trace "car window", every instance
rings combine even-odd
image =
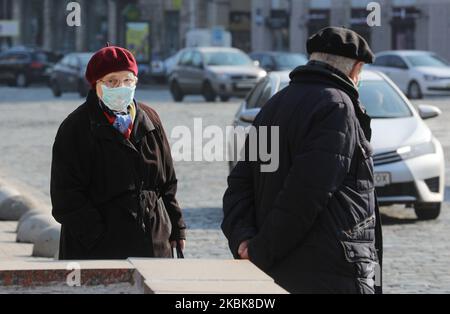
[[[193,66],[199,68],[197,67],[201,67],[203,63],[202,56],[200,53],[196,52],[194,52],[193,55],[192,60],[192,64]]]
[[[191,51],[187,51],[181,56],[179,65],[187,66],[192,64],[192,53]]]
[[[65,66],[68,66],[69,64],[70,56],[66,56],[61,60],[61,64]]]
[[[238,51],[218,51],[214,52],[209,52],[205,53],[205,63],[209,66],[232,66],[249,65],[253,65],[253,61],[250,57],[243,53]]]
[[[266,68],[273,68],[274,65],[272,57],[267,55],[263,55],[260,62],[261,67]]]
[[[280,69],[289,70],[295,69],[296,67],[304,65],[309,62],[308,61],[307,57],[301,54],[287,53],[283,53],[281,54],[277,54],[275,57],[275,62]]]
[[[450,65],[447,61],[434,54],[423,54],[419,55],[415,55],[407,56],[407,60],[411,63],[413,67],[429,66],[432,67],[445,67]]]
[[[34,55],[36,61],[38,61],[44,63],[48,62],[48,58],[46,54],[42,52],[39,52]]]
[[[263,92],[264,92],[267,85],[271,86],[270,85],[270,82],[268,78],[261,80],[250,93],[248,96],[246,101],[247,105],[246,104],[247,109],[249,109],[258,108],[263,106],[263,104],[261,104],[260,100],[262,97]]]
[[[384,56],[376,57],[376,59],[373,65],[376,66],[384,66],[382,67],[388,66],[388,60],[389,56],[385,56],[387,55]]]
[[[408,68],[405,62],[398,56],[390,55],[387,62],[389,67],[401,69],[406,69]]]
[[[73,56],[70,56],[68,61],[68,65],[71,67],[75,68],[79,66],[77,57]]]
[[[15,53],[11,54],[9,58],[8,58],[10,62],[23,62],[28,60],[28,56],[27,54],[19,53]]]
[[[359,91],[361,102],[366,109],[369,116],[373,118],[385,119],[411,117],[412,113],[403,99],[395,89],[385,81],[380,80],[378,81],[363,81]]]
[[[269,100],[272,96],[272,85],[269,79],[267,82],[264,86],[260,99],[258,101],[258,106],[261,107],[265,106],[265,105]]]

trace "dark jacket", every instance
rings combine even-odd
[[[224,216],[222,228],[229,241],[230,248],[237,259],[239,243],[250,238],[249,253],[251,261],[274,278],[277,283],[292,293],[371,293],[375,291],[373,281],[374,263],[382,260],[381,239],[381,228],[374,189],[370,119],[358,101],[359,95],[352,82],[343,74],[321,63],[313,62],[298,68],[291,73],[291,84],[274,96],[263,108],[254,123],[257,128],[261,126],[278,126],[280,134],[280,166],[276,172],[266,173],[260,171],[262,162],[240,161],[229,177],[227,190],[223,198]]]
[[[53,148],[53,156],[51,174],[51,196],[54,218],[62,225],[59,255],[60,259],[125,259],[129,257],[171,257],[170,240],[184,239],[185,226],[180,208],[176,200],[177,180],[175,174],[169,145],[160,120],[154,110],[142,104],[136,104],[136,115],[130,140],[128,140],[108,122],[99,104],[99,100],[95,92],[91,91],[86,102],[68,116],[59,128]]]

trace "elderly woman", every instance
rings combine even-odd
[[[59,128],[54,144],[51,174],[51,195],[54,218],[62,225],[59,254],[59,259],[125,259],[129,257],[171,257],[173,247],[183,250],[185,243],[185,226],[180,208],[176,199],[177,182],[169,145],[159,117],[153,109],[134,100],[138,72],[135,58],[128,50],[118,47],[107,47],[94,54],[87,67],[86,76],[92,87],[85,103],[68,116]]]

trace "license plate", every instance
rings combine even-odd
[[[383,187],[391,184],[391,174],[389,173],[375,173],[374,176],[374,182],[376,187]]]

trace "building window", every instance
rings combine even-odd
[[[242,11],[231,11],[229,19],[230,23],[229,26],[229,30],[232,36],[232,46],[240,49],[249,53],[251,49],[251,13]]]
[[[416,47],[415,37],[416,23],[416,19],[420,18],[421,15],[419,10],[414,7],[397,7],[393,9],[393,17],[391,22],[392,30],[392,49],[398,50],[407,49],[415,49]]]
[[[350,25],[351,29],[358,33],[359,34],[367,41],[370,46],[371,44],[371,28],[367,23],[367,10],[363,8],[359,9],[352,9],[351,12],[351,21]]]
[[[320,30],[330,25],[330,10],[324,9],[312,9],[309,11],[308,18],[308,35],[311,36],[318,32]]]

